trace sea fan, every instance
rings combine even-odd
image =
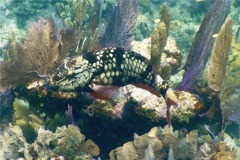
[[[138,13],[138,1],[136,0],[119,0],[118,3],[109,19],[106,29],[106,31],[103,35],[100,40],[100,45],[104,47],[114,47],[130,49],[130,43],[133,38],[133,31],[136,24],[137,17]]]
[[[47,19],[49,20],[40,19],[37,23],[32,23],[30,26],[28,35],[24,43],[16,43],[16,51],[14,58],[12,62],[8,61],[0,61],[0,82],[0,89],[9,86],[13,86],[13,87],[30,82],[34,80],[38,80],[45,77],[53,72],[67,55],[72,48],[77,42],[77,35],[74,30],[62,30],[58,33],[58,28],[56,27],[52,18]]]

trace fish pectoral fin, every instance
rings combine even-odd
[[[93,91],[95,92],[91,92],[90,94],[97,99],[104,100],[108,100],[111,98],[100,93]]]
[[[119,96],[120,92],[119,94],[119,88],[118,86],[106,85],[100,85],[93,83],[92,84],[91,82],[90,87],[93,91],[92,93],[91,91],[91,95],[98,99],[104,100],[115,99]]]

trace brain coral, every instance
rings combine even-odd
[[[226,159],[229,158],[232,160],[236,159],[236,144],[234,145],[231,144],[233,140],[228,136],[226,134],[217,136],[212,139],[209,135],[205,135],[199,136],[198,130],[191,130],[188,134],[181,136],[179,131],[173,131],[173,127],[165,126],[164,128],[158,127],[152,128],[149,132],[139,136],[135,133],[133,142],[129,142],[125,143],[122,147],[119,147],[111,151],[109,155],[110,155],[111,160],[133,160],[137,159],[142,160],[151,160],[158,159],[156,160],[175,159],[177,160],[188,159],[194,160],[199,159],[212,159],[221,160],[221,156]]]

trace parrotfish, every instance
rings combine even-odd
[[[105,49],[98,50],[91,52],[86,53],[81,56],[76,57],[72,59],[66,59],[63,64],[59,66],[55,73],[53,75],[50,81],[48,81],[47,86],[48,88],[57,91],[77,92],[76,91],[88,92],[97,98],[102,99],[109,99],[109,96],[111,96],[111,89],[113,90],[120,87],[131,84],[149,91],[157,96],[165,96],[166,92],[169,87],[167,81],[165,81],[158,75],[154,72],[151,64],[148,59],[141,55],[133,51],[127,51],[123,49],[117,48],[103,48]]]
[[[123,49],[117,48],[104,48],[104,49],[92,51],[76,57],[71,59],[65,59],[64,63],[60,65],[51,77],[46,83],[46,88],[57,91],[74,92],[89,92],[95,97],[99,99],[109,99],[114,96],[115,92],[113,91],[120,87],[131,84],[144,89],[154,94],[159,97],[161,95],[166,98],[167,106],[167,121],[170,127],[171,124],[170,119],[170,107],[172,104],[176,105],[177,100],[174,93],[169,87],[167,81],[163,80],[160,76],[154,72],[153,68],[148,59],[141,55],[133,51],[128,51]]]

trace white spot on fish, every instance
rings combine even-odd
[[[121,64],[121,69],[124,69],[124,64]]]
[[[115,74],[115,72],[113,71],[111,71],[111,76],[114,76]]]
[[[106,66],[105,64],[104,69],[107,70],[108,68],[107,64]]]
[[[119,71],[116,71],[116,76],[119,76]]]
[[[113,54],[109,54],[110,57],[113,57]]]
[[[101,80],[102,79],[105,77],[105,73],[102,73],[100,76]]]
[[[133,66],[136,66],[136,61],[133,61]]]
[[[130,61],[130,65],[133,65],[134,60],[131,59]]]
[[[110,73],[109,70],[106,74],[107,77],[110,77]]]
[[[128,65],[129,61],[129,60],[127,59],[125,60]]]
[[[97,56],[97,59],[100,60],[100,56]]]
[[[123,54],[123,58],[126,58],[126,54]]]
[[[109,84],[112,84],[113,80],[110,76],[109,80]]]
[[[108,65],[109,70],[112,70],[112,66],[113,65],[109,64]]]
[[[109,51],[113,53],[115,51],[112,49]]]
[[[105,77],[104,76],[103,83],[106,84],[108,83],[108,79]]]

